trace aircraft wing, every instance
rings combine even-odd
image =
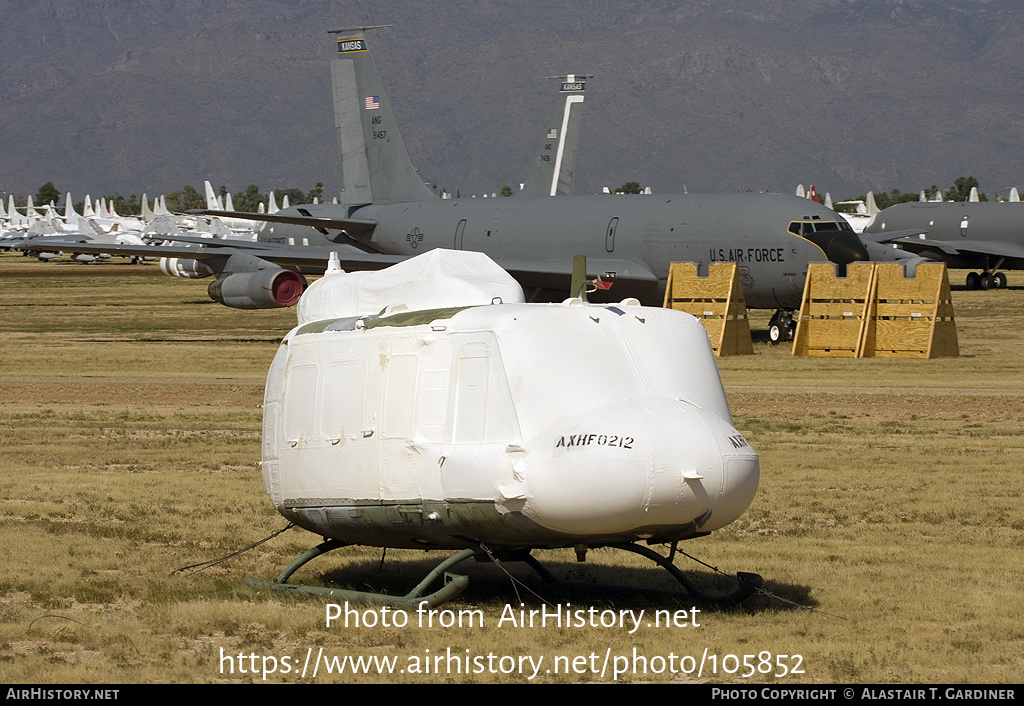
[[[892,242],[897,239],[908,237],[917,237],[926,233],[929,231],[922,229],[907,229],[894,231],[874,233],[860,233],[859,235],[862,241],[880,243],[887,243]]]
[[[380,269],[404,260],[405,256],[384,255],[373,253],[365,253],[350,246],[342,245],[330,247],[308,247],[205,238],[194,238],[185,236],[183,245],[146,245],[86,243],[67,240],[49,239],[44,248],[30,242],[20,243],[15,248],[23,250],[65,251],[79,253],[106,254],[124,256],[186,258],[208,263],[225,260],[235,254],[243,253],[248,256],[289,268],[296,268],[321,274],[325,269],[331,252],[338,252],[342,269],[351,270]],[[178,240],[178,235],[168,240]]]
[[[297,225],[311,227],[325,233],[327,229],[338,230],[343,230],[354,236],[369,236],[377,225],[377,221],[366,219],[343,219],[319,216],[313,215],[309,209],[300,206],[289,209],[298,213],[285,214],[281,212],[273,214],[265,214],[246,212],[194,209],[186,212],[191,215],[215,216],[225,218]]]
[[[302,246],[180,236],[172,236],[169,241],[184,240],[185,244],[157,245],[106,244],[76,242],[47,238],[46,251],[59,251],[126,256],[179,258],[201,261],[217,274],[233,272],[254,272],[264,269],[268,264],[309,274],[320,274],[325,270],[331,253],[338,253],[341,267],[349,271],[381,269],[406,259],[410,256],[367,253],[347,245],[327,246]],[[618,299],[634,296],[645,297],[658,286],[658,277],[644,264],[628,260],[588,258],[588,277],[620,285],[612,288],[610,295]],[[533,289],[562,290],[568,294],[572,276],[572,259],[496,259],[497,264],[510,273],[528,293]],[[40,244],[25,243],[15,246],[24,250],[38,250]]]
[[[937,251],[950,256],[984,256],[1004,258],[1024,258],[1024,245],[1007,241],[989,241],[967,240],[959,241],[937,240],[920,237],[898,237],[880,241],[897,245],[902,249],[917,253],[929,251]]]
[[[524,288],[561,289],[568,291],[572,275],[572,260],[567,257],[564,262],[560,260],[506,259],[496,258],[495,261],[518,281]],[[587,277],[595,279],[599,277],[605,281],[625,283],[631,289],[657,287],[658,277],[643,264],[627,260],[587,258]],[[617,293],[614,286],[611,294]]]

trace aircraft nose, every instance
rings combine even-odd
[[[686,415],[692,419],[686,429],[675,428],[660,435],[652,451],[655,471],[652,478],[651,510],[660,507],[669,508],[677,504],[680,498],[688,495],[703,500],[711,512],[699,530],[706,532],[722,528],[739,518],[752,502],[759,483],[759,458],[744,437],[729,423],[715,415],[696,409],[699,413],[699,424],[695,423],[692,413]],[[674,480],[679,474],[685,489],[681,492]]]
[[[869,260],[870,256],[864,244],[856,233],[848,231],[818,231],[808,238],[821,248],[831,262],[841,265],[846,265],[852,262]]]
[[[754,497],[759,477],[757,456],[739,432],[726,420],[689,402],[662,398],[631,401],[586,413],[564,423],[543,438],[523,473],[527,501],[523,512],[538,524],[563,532],[633,539],[647,537],[679,537],[695,531],[708,531],[726,526],[744,512]]]

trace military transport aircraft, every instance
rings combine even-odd
[[[587,255],[588,275],[615,282],[611,298],[636,297],[647,303],[660,303],[671,261],[689,261],[704,269],[713,261],[739,262],[748,307],[777,309],[775,322],[799,305],[808,262],[830,260],[842,266],[869,257],[863,243],[839,215],[814,202],[780,194],[685,194],[636,197],[574,196],[561,198],[520,196],[506,199],[441,199],[424,184],[410,160],[365,37],[368,26],[335,30],[338,51],[330,64],[343,189],[338,204],[298,205],[271,215],[218,211],[212,215],[267,221],[254,243],[201,243],[205,247],[164,250],[163,254],[197,261],[195,266],[178,268],[182,277],[217,275],[209,290],[213,299],[237,308],[265,308],[294,305],[305,285],[297,272],[324,272],[330,251],[338,251],[344,269],[377,269],[435,247],[485,252],[518,280],[533,300],[568,294],[573,255]]]
[[[898,204],[882,210],[864,230],[863,240],[894,244],[904,250],[947,263],[948,267],[983,270],[967,274],[966,283],[969,289],[985,289],[1006,287],[1006,274],[999,270],[1024,269],[1024,205],[1019,202],[969,202],[915,202]]]

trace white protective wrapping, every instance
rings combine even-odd
[[[405,305],[410,311],[491,304],[497,298],[503,303],[523,303],[524,299],[522,288],[511,276],[486,255],[478,252],[435,249],[379,271],[346,272],[329,268],[324,277],[308,287],[297,307],[298,325],[323,320],[377,314],[388,306]]]

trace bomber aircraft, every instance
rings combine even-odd
[[[739,262],[748,307],[777,309],[772,326],[790,328],[792,310],[799,306],[808,263],[829,260],[841,266],[870,257],[860,239],[838,214],[812,201],[780,194],[683,194],[636,197],[576,196],[558,198],[522,195],[505,199],[441,199],[423,183],[409,157],[364,34],[374,26],[334,30],[338,51],[330,64],[343,189],[338,204],[304,204],[269,214],[217,211],[213,215],[267,221],[254,243],[201,243],[205,247],[164,250],[162,254],[183,258],[171,270],[184,277],[217,276],[209,290],[213,299],[237,308],[265,308],[294,305],[305,285],[298,272],[324,272],[330,251],[338,251],[343,269],[376,269],[436,247],[485,252],[520,282],[532,300],[563,297],[569,290],[572,256],[587,255],[588,276],[614,281],[613,298],[635,297],[646,303],[660,303],[672,261],[696,262],[700,270],[717,261]]]

